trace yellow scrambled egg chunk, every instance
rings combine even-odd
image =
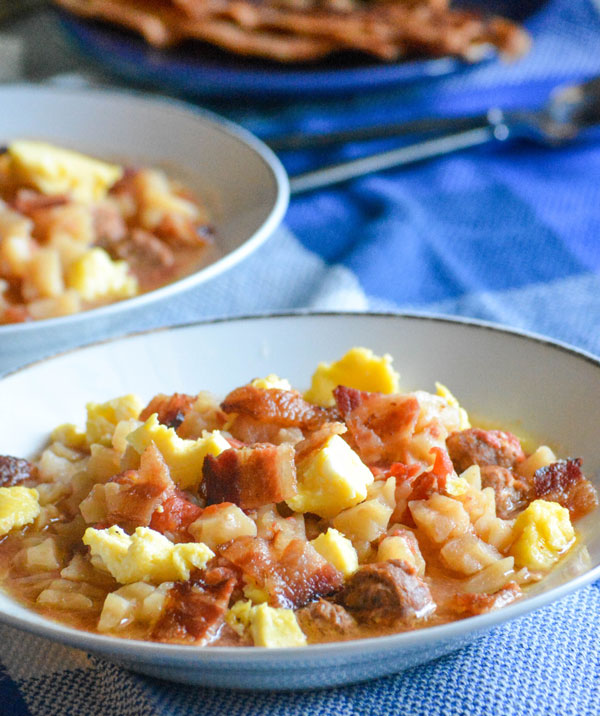
[[[373,482],[373,475],[367,466],[361,461],[359,457],[341,437],[334,435],[327,441],[323,447],[297,466],[298,490],[297,494],[286,502],[294,512],[312,512],[324,518],[334,517],[342,510],[357,504],[366,498],[368,485]]]
[[[516,519],[513,533],[516,537],[509,553],[515,558],[516,565],[520,567],[526,567],[531,570],[548,570],[569,547],[575,538],[574,530],[570,520],[569,511],[557,503],[538,499],[532,502]]]
[[[351,348],[340,360],[330,364],[324,362],[320,363],[312,377],[311,387],[305,394],[305,399],[316,404],[327,406],[334,403],[332,392],[339,384],[360,390],[389,394],[399,392],[399,375],[392,367],[392,357],[387,354],[381,357],[374,354],[370,349],[359,347]]]
[[[89,202],[102,199],[108,191],[123,175],[122,167],[93,158],[71,150],[57,147],[45,142],[28,140],[18,140],[11,143],[8,148],[12,172],[18,181],[33,187],[47,195],[66,195],[78,201]]]
[[[255,646],[272,647],[270,648],[283,647],[302,646],[306,645],[306,638],[297,621],[295,613],[292,609],[274,608],[264,604],[253,606],[251,602],[238,601],[227,613],[225,618],[228,624],[241,635],[248,631],[252,638]]]
[[[287,379],[283,379],[275,374],[270,374],[263,378],[256,378],[251,383],[252,386],[260,389],[269,389],[292,390],[291,385]]]
[[[181,489],[187,489],[201,482],[204,458],[209,454],[215,456],[231,447],[223,435],[217,430],[210,432],[204,431],[202,436],[196,440],[181,439],[173,429],[159,423],[157,414],[152,414],[145,423],[129,435],[127,439],[137,452],[141,455],[149,444],[154,443],[162,455],[169,468],[173,480]]]
[[[96,247],[86,251],[68,267],[66,274],[66,284],[68,288],[77,291],[83,299],[89,301],[112,300],[127,298],[134,296],[138,293],[138,282],[135,276],[128,274],[129,268],[127,263],[121,260],[113,261],[109,255],[104,249]]]
[[[106,569],[120,584],[128,584],[141,581],[157,584],[170,581],[188,580],[193,566],[203,570],[214,554],[204,543],[184,543],[174,544],[161,533],[146,527],[137,527],[133,535],[129,536],[119,527],[114,525],[106,529],[99,530],[92,528],[86,529],[83,538],[84,544],[90,547],[93,563]]]
[[[458,401],[448,388],[440,382],[435,382],[436,390],[436,394],[441,397],[445,398],[448,404],[449,405],[458,409],[459,413],[459,421],[460,419],[459,428],[461,430],[465,430],[471,427],[470,421],[466,410],[461,407]]]
[[[40,506],[38,500],[38,494],[37,490],[24,487],[25,486],[0,487],[0,537],[6,535],[13,529],[22,527],[33,522],[40,512]]]
[[[329,528],[326,532],[321,534],[310,543],[320,555],[334,566],[346,577],[354,573],[358,568],[358,555],[351,541],[337,530],[333,528]]]
[[[87,441],[89,445],[96,443],[101,444],[107,447],[111,446],[113,434],[118,423],[125,420],[136,419],[139,415],[143,407],[141,400],[135,394],[129,394],[108,401],[104,403],[88,403],[86,407],[87,412],[86,429]]]

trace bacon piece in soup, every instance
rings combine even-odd
[[[244,509],[254,509],[267,504],[281,502],[296,495],[296,475],[294,461],[294,448],[289,445],[258,445],[250,447],[232,448],[224,451],[217,456],[207,455],[203,464],[203,480],[201,486],[201,491],[208,505],[224,502],[231,502]]]
[[[380,463],[407,462],[407,449],[414,432],[419,413],[419,402],[414,396],[386,395],[361,391],[339,385],[334,391],[337,406],[348,428],[351,437],[361,457],[366,464],[371,465]]]

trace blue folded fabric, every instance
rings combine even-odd
[[[480,148],[440,160],[364,178],[343,186],[293,198],[284,228],[252,258],[206,288],[188,293],[184,301],[163,303],[154,314],[135,316],[135,329],[201,317],[297,307],[431,311],[477,317],[547,334],[600,354],[600,137],[595,133],[568,147],[552,150],[524,143]],[[492,631],[467,648],[437,661],[375,682],[330,690],[289,694],[235,693],[175,685],[131,674],[108,662],[0,626],[0,712],[6,716],[77,715],[87,716],[190,715],[268,716],[276,713],[297,716],[490,716],[598,716],[600,712],[600,582],[551,606]],[[600,15],[592,0],[550,0],[527,22],[535,41],[531,54],[513,66],[494,62],[446,78],[432,79],[390,91],[319,102],[306,101],[248,108],[213,107],[266,138],[296,130],[324,130],[421,117],[478,113],[492,107],[540,106],[553,87],[600,74]],[[327,151],[290,153],[282,158],[292,174],[389,145],[352,145]]]

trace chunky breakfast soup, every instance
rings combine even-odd
[[[503,607],[521,597],[529,584],[545,577],[578,540],[573,523],[597,507],[597,492],[584,475],[580,458],[559,459],[547,445],[528,452],[511,432],[478,428],[446,387],[436,383],[436,392],[402,392],[390,358],[356,347],[336,362],[317,366],[310,389],[303,394],[275,375],[255,379],[216,401],[209,393],[156,395],[145,405],[133,394],[87,405],[85,430],[68,423],[55,428],[44,451],[34,460],[0,456],[0,560],[4,590],[30,608],[64,624],[107,635],[200,646],[227,645],[281,647],[390,634],[445,623]]]
[[[0,325],[58,317],[119,301],[162,286],[190,273],[215,257],[207,211],[188,189],[158,169],[118,166],[38,141],[18,140],[0,151]]]

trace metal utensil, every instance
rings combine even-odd
[[[510,139],[524,139],[550,146],[557,146],[573,139],[584,129],[600,122],[600,76],[581,84],[557,89],[551,93],[549,100],[541,109],[534,111],[504,111],[498,108],[490,109],[477,126],[461,131],[383,152],[336,164],[290,177],[290,190],[293,195],[332,185],[374,172],[405,165],[493,142],[504,142]]]

